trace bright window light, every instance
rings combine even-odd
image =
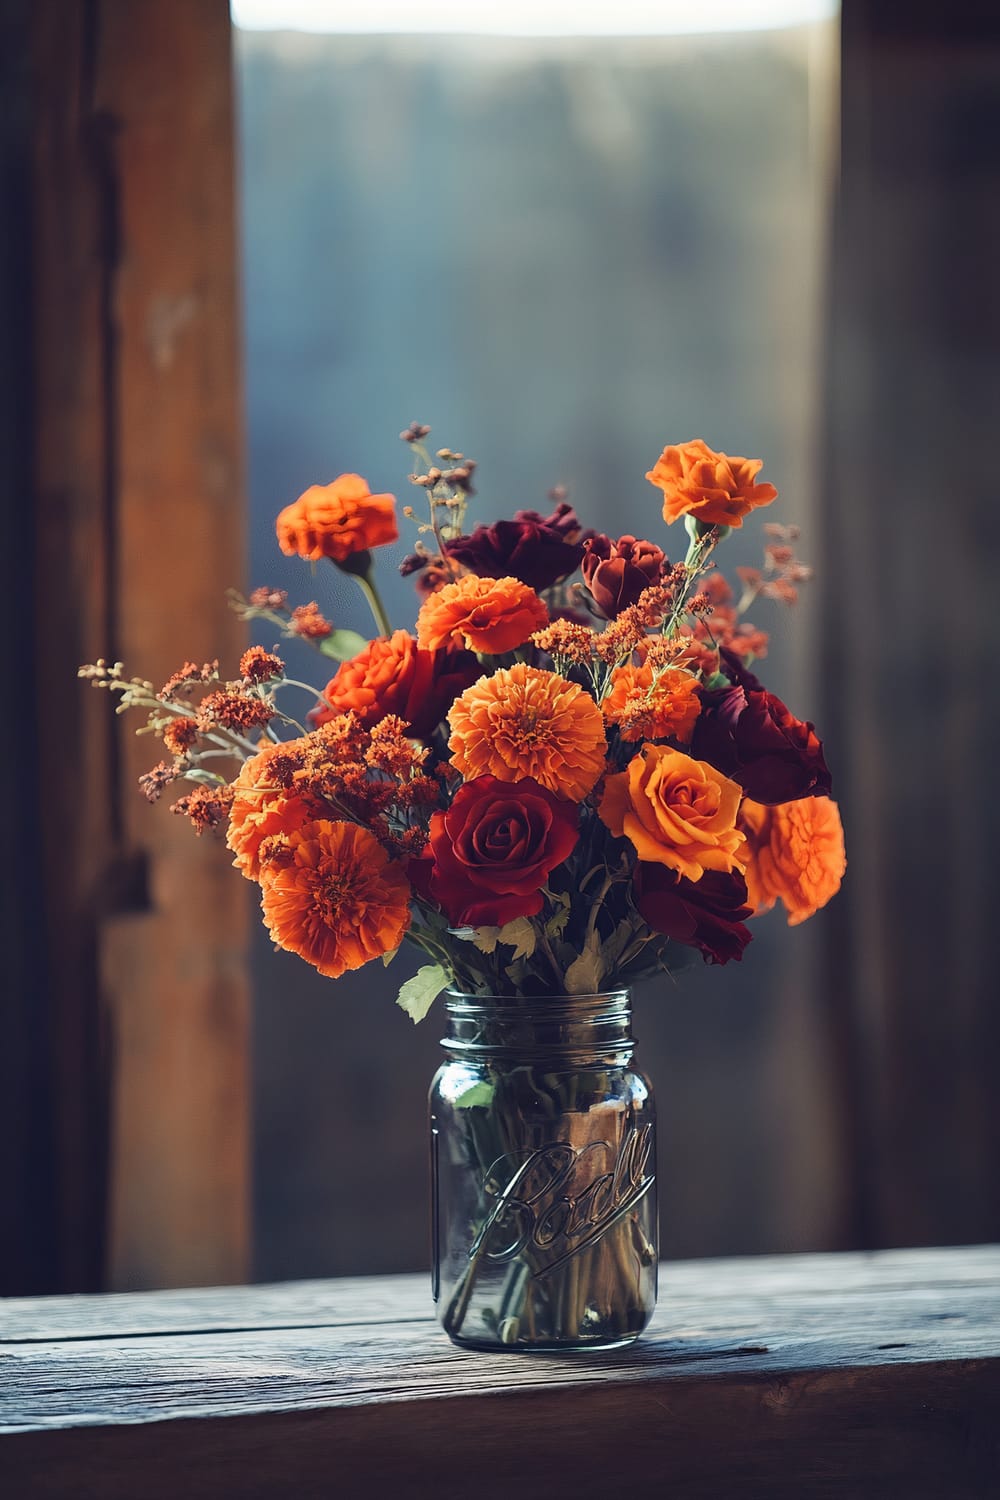
[[[575,36],[656,35],[782,28],[830,19],[839,8],[836,0],[613,0],[464,0],[231,0],[232,18],[238,27],[250,30],[289,30],[336,33],[447,33],[516,36]]]

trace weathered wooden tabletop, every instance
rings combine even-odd
[[[470,1500],[643,1496],[729,1497],[1000,1497],[1000,1247],[664,1263],[659,1308],[648,1335],[629,1351],[571,1356],[467,1353],[451,1347],[433,1322],[425,1277],[404,1276],[114,1296],[11,1300],[0,1304],[0,1495],[135,1500],[199,1500],[203,1497],[432,1496]]]

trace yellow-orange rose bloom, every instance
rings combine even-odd
[[[706,871],[743,871],[747,856],[745,838],[736,825],[742,792],[739,787],[708,764],[669,747],[646,745],[633,759],[623,773],[608,776],[599,809],[601,819],[614,835],[628,837],[642,861],[665,865],[692,881],[698,881]]]
[[[411,888],[401,866],[391,860],[371,831],[349,823],[321,819],[306,823],[289,833],[274,857],[267,860],[261,871],[263,921],[276,945],[303,958],[325,976],[337,977],[397,948],[409,926]]]
[[[317,561],[325,557],[341,564],[352,555],[398,539],[394,496],[390,494],[371,495],[367,482],[360,475],[349,473],[340,476],[326,486],[312,485],[294,503],[281,510],[276,522],[277,537],[283,554]]]
[[[665,447],[653,468],[645,477],[663,492],[663,518],[668,524],[688,514],[709,526],[741,527],[743,519],[752,509],[772,503],[778,492],[771,483],[755,483],[755,477],[763,466],[763,461],[730,456],[711,450],[703,440],[697,439],[679,445]]]
[[[838,892],[846,867],[844,834],[837,804],[828,797],[809,797],[769,807],[744,798],[740,821],[748,840],[750,859],[746,872],[748,899],[757,914],[769,910],[778,899],[786,906],[789,926],[799,925],[822,907]]]
[[[548,609],[532,589],[514,577],[495,579],[469,574],[429,595],[420,608],[416,625],[419,646],[428,651],[450,646],[463,646],[470,650],[486,654],[499,655],[523,645],[533,633],[548,624]]]
[[[470,781],[487,773],[506,783],[529,778],[562,798],[581,801],[599,780],[605,765],[606,739],[601,711],[586,690],[551,672],[521,664],[480,679],[457,698],[448,715],[453,765]]]

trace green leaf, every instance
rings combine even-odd
[[[595,929],[589,936],[583,951],[570,965],[565,976],[566,990],[568,994],[595,994],[599,992],[605,971],[601,953],[601,940]]]
[[[559,938],[564,931],[568,922],[570,914],[570,909],[568,905],[558,911],[546,921],[544,930],[547,937],[552,938]]]
[[[479,1080],[454,1100],[454,1107],[458,1109],[465,1109],[475,1107],[489,1108],[492,1104],[495,1090],[493,1084],[485,1080]]]
[[[498,941],[515,949],[512,959],[530,958],[534,953],[537,943],[537,933],[531,920],[526,917],[519,917],[504,925],[499,931]]]
[[[492,954],[495,950],[501,931],[500,927],[490,926],[484,926],[474,929],[472,940],[477,949],[485,954]]]
[[[726,688],[732,686],[730,679],[720,672],[715,672],[706,681],[704,685],[706,689],[711,690]]]
[[[369,643],[367,639],[355,631],[344,629],[337,629],[329,636],[320,641],[319,648],[322,653],[340,662],[351,659],[362,651]]]
[[[603,944],[601,948],[601,955],[606,974],[610,972],[615,968],[632,939],[634,930],[632,922],[626,918],[622,918],[611,935]]]
[[[449,982],[449,975],[440,964],[422,966],[413,977],[405,982],[400,989],[397,1002],[416,1024],[425,1016],[434,1000]]]

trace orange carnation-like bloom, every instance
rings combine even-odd
[[[231,788],[233,795],[226,843],[235,856],[233,864],[248,879],[257,880],[260,875],[260,848],[265,839],[290,832],[316,816],[316,804],[281,787],[269,775],[269,762],[276,749],[287,750],[286,745],[268,747],[245,762]]]
[[[447,718],[453,733],[449,741],[453,763],[468,781],[488,773],[504,783],[531,778],[556,796],[581,801],[598,781],[605,767],[606,739],[601,711],[586,691],[551,672],[521,664],[481,678],[455,701]]]
[[[419,646],[431,650],[454,645],[487,654],[499,655],[523,645],[533,633],[548,623],[548,610],[533,589],[514,577],[495,579],[469,574],[429,595],[420,608],[416,624]]]
[[[747,837],[751,857],[746,872],[748,899],[757,914],[768,911],[779,898],[788,911],[788,926],[799,925],[827,903],[839,889],[846,867],[844,834],[837,804],[829,797],[808,797],[769,807],[744,798],[740,820]]]
[[[294,503],[281,510],[276,522],[277,539],[283,553],[315,561],[325,557],[342,564],[351,555],[397,540],[399,534],[395,514],[395,497],[390,494],[371,495],[367,482],[358,474],[343,474],[326,486],[312,485]]]
[[[727,872],[744,869],[748,852],[743,834],[736,825],[742,789],[708,764],[669,747],[646,745],[632,760],[625,771],[608,777],[599,809],[601,819],[615,836],[629,838],[642,861],[666,865],[696,883],[707,870]]]
[[[663,492],[663,517],[668,524],[688,514],[709,526],[741,527],[743,519],[752,509],[772,503],[778,492],[771,483],[755,483],[755,477],[763,466],[763,461],[729,456],[713,451],[701,438],[676,446],[666,446],[647,478]]]
[[[673,738],[685,744],[689,742],[701,707],[697,678],[681,667],[667,666],[656,675],[648,663],[638,667],[627,664],[616,669],[611,675],[611,687],[601,706],[606,722],[618,726],[621,738],[627,741]]]
[[[410,924],[410,885],[400,864],[393,862],[372,833],[354,824],[319,819],[287,832],[261,870],[263,921],[276,945],[303,958],[325,976],[335,978],[397,948]]]

